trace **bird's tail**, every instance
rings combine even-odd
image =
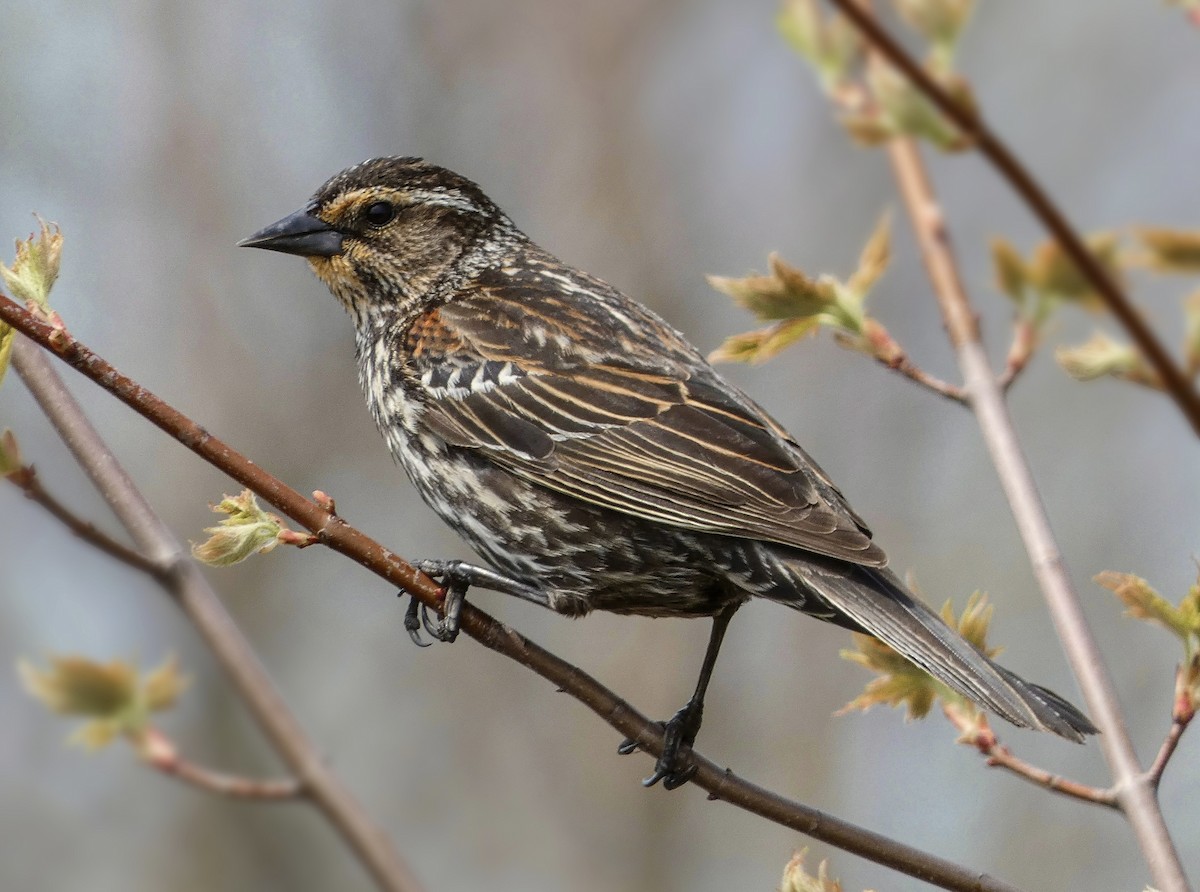
[[[1015,725],[1048,731],[1075,742],[1082,742],[1085,735],[1097,733],[1097,729],[1080,710],[1052,691],[1028,682],[988,658],[947,625],[935,612],[909,594],[902,582],[891,571],[843,564],[827,566],[806,561],[789,563],[792,571],[802,579],[804,587],[832,607],[841,616],[825,618],[853,627],[874,636],[961,695],[991,711]],[[808,603],[794,605],[808,611],[816,605]]]

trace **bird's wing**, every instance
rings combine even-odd
[[[499,281],[481,281],[472,294],[426,312],[408,329],[406,351],[423,385],[427,428],[451,445],[474,449],[515,474],[550,489],[609,509],[677,527],[772,541],[863,565],[884,566],[886,559],[867,529],[822,471],[769,416],[721,378],[678,333],[601,282],[572,271],[569,278],[533,268],[498,272]]]

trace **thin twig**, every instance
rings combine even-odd
[[[1189,885],[1155,797],[1138,764],[1109,673],[1086,621],[1000,389],[985,352],[976,319],[960,277],[943,218],[915,144],[907,138],[889,142],[889,156],[921,248],[922,254],[982,433],[1064,649],[1101,733],[1100,741],[1114,779],[1120,805],[1130,822],[1158,887],[1164,890],[1186,890]]]
[[[121,562],[154,576],[160,572],[160,566],[132,549],[118,542],[89,522],[82,519],[60,502],[43,487],[34,467],[29,464],[6,476],[8,480],[22,490],[27,498],[40,505],[61,522],[73,533],[99,550]]]
[[[1030,320],[1018,317],[1014,321],[1013,339],[1006,359],[1005,368],[996,381],[1002,393],[1007,393],[1023,370],[1027,367],[1038,345],[1038,331]]]
[[[386,836],[372,824],[360,805],[328,768],[274,686],[258,658],[182,546],[155,513],[96,432],[43,353],[21,337],[13,347],[12,364],[62,438],[139,547],[159,568],[155,576],[187,615],[229,675],[250,710],[306,792],[336,828],[375,879],[380,888],[394,892],[409,892],[422,888],[411,871],[394,850]],[[72,339],[63,331],[40,323],[45,343],[71,344]],[[17,305],[0,296],[7,309]],[[191,435],[201,442],[205,437],[192,431]],[[138,390],[127,378],[125,386]]]
[[[924,68],[893,39],[868,10],[861,8],[855,0],[829,0],[846,16],[871,44],[911,81],[964,135],[993,165],[1031,209],[1133,339],[1165,384],[1166,388],[1196,432],[1200,435],[1200,395],[1116,283],[1094,256],[1058,207],[1002,140],[992,131],[977,111],[966,109],[927,73]]]
[[[224,797],[271,802],[295,800],[303,796],[304,790],[299,782],[291,778],[273,779],[257,779],[220,773],[188,761],[181,757],[169,762],[155,762],[147,763],[165,774],[179,779],[195,787]]]
[[[960,732],[959,743],[973,747],[984,757],[988,766],[1002,768],[1035,785],[1087,803],[1100,805],[1120,811],[1115,791],[1091,786],[1067,779],[1036,766],[1014,755],[1008,747],[1000,743],[986,716],[971,707],[965,709],[954,701],[948,701],[943,704],[943,712],[950,723]]]
[[[1157,790],[1164,772],[1171,758],[1174,754],[1185,730],[1189,723],[1176,718],[1172,723],[1164,740],[1152,764],[1146,773],[1147,780],[1153,788]]]
[[[917,366],[904,356],[899,362],[892,362],[880,357],[876,357],[879,362],[938,395],[965,406],[968,402],[965,391],[959,386],[946,381],[926,372]]]
[[[997,743],[984,752],[988,766],[1000,767],[1034,784],[1075,799],[1107,807],[1116,810],[1120,810],[1115,793],[1110,789],[1102,789],[1071,780],[1042,769],[1014,755],[1006,746]]]
[[[180,755],[174,743],[157,729],[148,728],[142,731],[140,737],[136,742],[139,754],[145,763],[168,776],[176,778],[199,789],[225,797],[268,802],[279,802],[300,799],[305,793],[303,786],[295,778],[258,779],[222,773],[190,761]]]
[[[310,501],[115,369],[66,332],[57,332],[0,294],[0,318],[98,384],[214,466],[255,493],[298,524],[305,526],[325,544],[432,607],[439,608],[443,592],[434,581],[315,502]],[[941,887],[966,892],[1017,892],[1011,885],[846,822],[741,779],[695,752],[690,755],[697,769],[693,784],[721,800],[854,854]],[[661,754],[663,730],[584,672],[547,651],[468,603],[460,616],[462,633],[525,666],[584,704],[625,737],[653,755]],[[290,766],[313,795],[312,766],[304,765],[304,770]],[[239,631],[230,624],[229,633],[241,640]],[[183,561],[181,574],[192,565]],[[287,738],[286,728],[276,732]]]

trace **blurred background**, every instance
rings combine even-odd
[[[54,304],[75,334],[132,376],[300,490],[326,489],[348,520],[408,557],[470,556],[417,499],[373,428],[355,383],[351,323],[298,259],[234,249],[235,241],[298,207],[328,175],[372,155],[420,154],[472,177],[541,244],[652,305],[706,351],[754,322],[707,286],[703,276],[764,270],[771,249],[808,270],[847,274],[882,208],[900,209],[884,154],[849,146],[806,68],[774,31],[775,3],[707,0],[332,3],[17,2],[7,4],[0,39],[0,235],[25,236],[36,212],[61,224],[68,241]],[[396,593],[344,559],[316,548],[279,551],[209,576],[323,752],[432,890],[770,890],[802,837],[687,790],[641,789],[649,757],[618,758],[612,729],[533,674],[469,641],[419,650],[408,642]],[[65,652],[154,663],[175,652],[194,684],[162,725],[194,760],[251,776],[278,774],[279,764],[187,623],[152,583],[83,546],[11,487],[0,488],[0,889],[370,889],[369,879],[311,808],[225,802],[150,773],[121,745],[90,756],[63,743],[71,728],[25,696],[11,666]],[[732,625],[710,694],[701,751],[767,787],[1030,889],[1140,888],[1148,878],[1124,822],[987,769],[940,718],[908,725],[896,711],[833,717],[868,678],[836,655],[847,635],[765,602],[748,606]],[[984,2],[963,45],[962,66],[990,117],[1083,229],[1141,223],[1196,226],[1200,34],[1166,5],[1067,0],[1053,4]],[[821,338],[760,367],[724,370],[782,421],[840,484],[902,573],[911,570],[932,602],[988,590],[999,607],[993,631],[1011,668],[1079,700],[971,415]],[[1122,618],[1116,600],[1089,580],[1103,568],[1140,573],[1174,600],[1195,580],[1200,481],[1196,439],[1169,401],[1121,383],[1074,384],[1042,352],[1012,393],[1012,407],[1074,578],[1115,675],[1141,759],[1153,757],[1168,723],[1176,651],[1165,633]],[[602,680],[653,717],[667,718],[691,692],[709,623],[595,616],[575,622],[481,591],[478,604]],[[1010,308],[991,286],[986,239],[1002,233],[1028,251],[1043,234],[977,157],[929,157],[997,366],[1008,346]],[[179,538],[200,540],[212,503],[235,486],[85,381],[65,372],[104,435]],[[873,297],[874,310],[924,368],[955,381],[958,375],[904,216],[896,215],[896,259]],[[0,427],[12,427],[48,486],[84,516],[118,530],[14,375],[0,393]],[[1193,731],[1165,775],[1163,806],[1192,874],[1200,878],[1199,741]],[[1090,783],[1108,782],[1100,750],[1002,727],[1003,739],[1036,764]],[[815,844],[850,890],[924,888],[864,861]],[[1137,282],[1136,297],[1171,345],[1178,343],[1180,283]],[[1051,342],[1079,342],[1104,322],[1072,311],[1061,315]]]

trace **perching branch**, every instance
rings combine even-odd
[[[157,516],[80,409],[42,352],[21,337],[13,348],[13,366],[77,460],[143,552],[155,566],[153,575],[188,616],[230,677],[252,713],[309,797],[334,825],[381,887],[390,892],[414,892],[422,887],[379,829],[372,825],[359,804],[324,763],[320,755],[278,693],[254,651],[233,622],[187,552]],[[16,310],[24,322],[38,326],[42,344],[63,343],[69,351],[73,340],[63,331],[37,321],[13,302],[0,296],[5,311]],[[194,424],[189,434],[198,442],[207,437]],[[126,378],[121,385],[130,391],[141,390]]]
[[[308,500],[114,368],[65,331],[52,327],[0,294],[0,319],[53,353],[214,466],[261,497],[293,521],[309,529],[320,541],[436,610],[444,594],[436,583],[332,513],[327,503]],[[265,676],[244,639],[207,588],[192,563],[152,524],[147,538],[143,519],[154,517],[122,472],[117,480],[102,479],[101,491],[116,490],[112,503],[145,551],[171,563],[174,577],[185,583],[174,593],[222,660],[309,795],[317,798],[316,784],[334,784]],[[694,752],[690,756],[697,769],[692,784],[709,792],[711,799],[724,801],[774,822],[942,888],[967,892],[1017,892],[1011,885],[877,834],[752,784]],[[461,613],[461,632],[532,670],[588,707],[616,730],[655,757],[662,753],[662,725],[651,721],[583,671],[552,654],[468,603]],[[391,853],[375,831],[356,822],[362,816],[352,809],[352,815],[340,814],[339,828],[364,859],[369,856],[378,880]],[[30,344],[17,344],[18,369],[31,386],[62,390],[61,383]],[[73,426],[79,408],[59,410],[56,399],[48,402],[48,408]],[[115,466],[101,443],[88,445],[109,469]],[[342,798],[330,801],[352,805],[338,787],[332,787]],[[77,434],[63,433],[70,444]],[[327,810],[331,807],[324,799],[317,799]]]
[[[1101,734],[1100,742],[1113,775],[1118,801],[1132,826],[1158,887],[1165,890],[1187,890],[1188,882],[1161,813],[1154,790],[1137,762],[1109,673],[1088,626],[1019,441],[1000,386],[991,369],[981,338],[977,320],[962,283],[940,208],[914,143],[907,138],[889,141],[889,153],[951,341],[955,349],[971,403],[1064,649]],[[871,15],[853,4],[834,1],[854,10],[855,17],[869,22],[873,30],[861,29],[871,38],[878,29]]]
[[[1117,284],[1096,259],[1059,208],[1008,147],[990,128],[978,112],[966,110],[909,54],[881,26],[870,11],[863,8],[854,0],[830,0],[862,34],[869,44],[897,68],[949,119],[961,130],[967,140],[987,158],[1052,235],[1136,343],[1198,435],[1200,431],[1200,396]]]

